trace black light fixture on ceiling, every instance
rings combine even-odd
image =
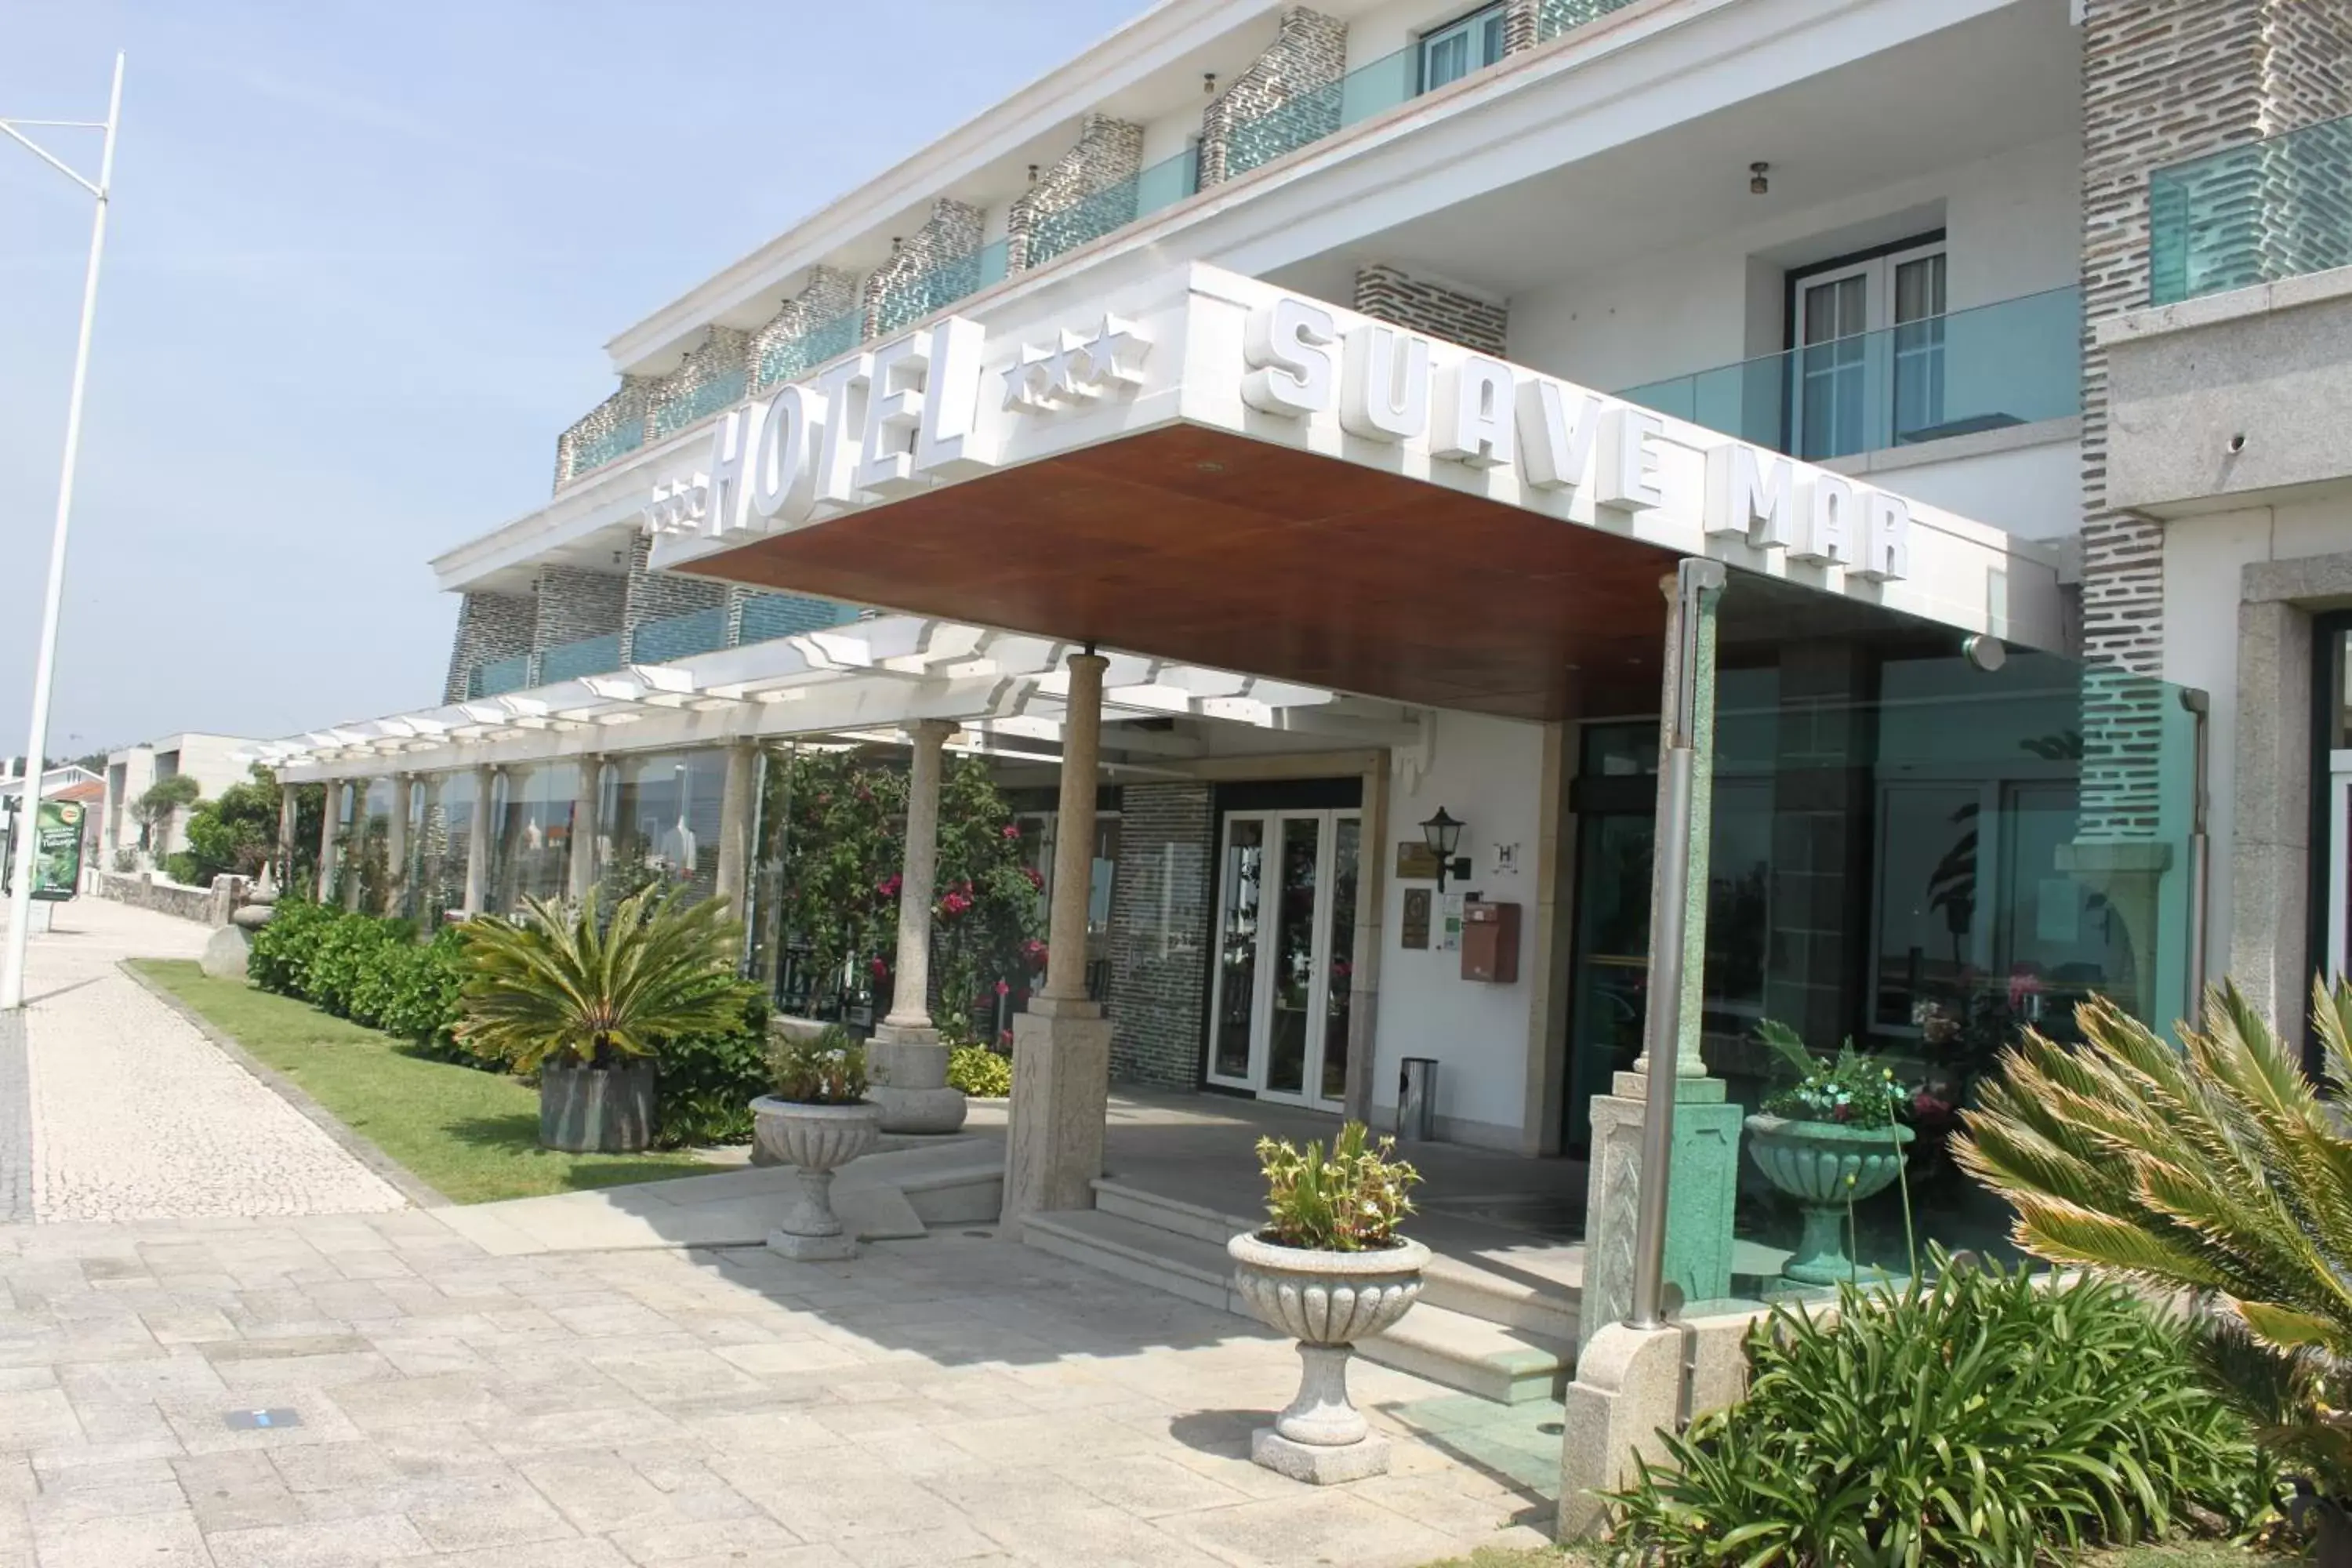
[[[1202,89],[1204,95],[1214,96],[1216,89],[1217,73],[1211,71],[1202,73]]]
[[[1766,161],[1752,162],[1749,166],[1750,178],[1748,187],[1751,194],[1760,195],[1768,194],[1769,189],[1768,173],[1770,166]]]
[[[1442,896],[1449,872],[1455,877],[1468,877],[1470,868],[1467,858],[1454,858],[1465,823],[1452,818],[1442,805],[1436,814],[1421,824],[1426,847],[1438,859],[1437,890]]]

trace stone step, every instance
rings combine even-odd
[[[1092,1182],[1098,1212],[1112,1214],[1181,1236],[1217,1244],[1220,1249],[1231,1237],[1251,1229],[1257,1221],[1177,1200],[1119,1183],[1116,1178],[1104,1177]]]
[[[1230,1287],[1231,1265],[1223,1245],[1168,1230],[1100,1209],[1032,1215],[1022,1222],[1023,1242],[1045,1252],[1205,1306],[1239,1312]]]
[[[1574,1344],[1578,1336],[1580,1291],[1575,1287],[1548,1281],[1541,1285],[1496,1270],[1475,1258],[1465,1258],[1434,1254],[1427,1270],[1422,1303],[1507,1328],[1528,1331],[1548,1340]]]
[[[1514,1405],[1560,1396],[1573,1363],[1573,1342],[1493,1323],[1430,1303],[1426,1293],[1393,1329],[1356,1347],[1364,1359],[1502,1404]]]

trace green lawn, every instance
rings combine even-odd
[[[711,1166],[685,1152],[628,1155],[566,1154],[537,1147],[538,1093],[512,1078],[415,1056],[404,1042],[325,1014],[301,1002],[245,984],[206,977],[193,961],[138,960],[133,964],[261,1061],[281,1073],[360,1135],[454,1202],[473,1204],[709,1172]]]

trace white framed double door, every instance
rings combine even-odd
[[[1338,1111],[1345,1099],[1361,846],[1360,812],[1349,809],[1227,811],[1222,820],[1206,1079],[1216,1086],[1253,1091],[1261,1098]]]

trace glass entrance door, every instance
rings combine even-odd
[[[1301,1104],[1335,1106],[1344,1098],[1360,828],[1357,811],[1229,813],[1224,818],[1221,850],[1216,968],[1213,983],[1208,1081]]]

